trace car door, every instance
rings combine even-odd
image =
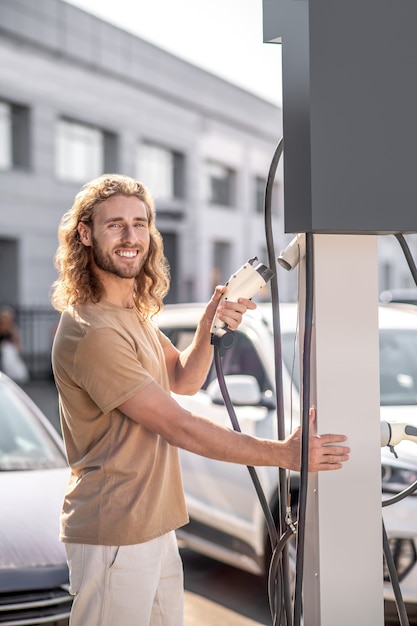
[[[245,535],[252,522],[255,510],[258,506],[255,490],[246,467],[234,464],[216,461],[181,450],[181,459],[185,492],[190,515],[212,526],[223,528],[230,524],[234,528],[242,528]],[[226,383],[232,381],[231,377],[250,376],[256,380],[259,387],[260,403],[255,406],[236,405],[234,409],[242,431],[252,435],[271,436],[274,417],[272,384],[256,345],[256,332],[236,331],[234,344],[231,349],[227,350],[221,361]],[[231,428],[231,420],[225,405],[213,401],[214,396],[219,397],[219,393],[213,395],[213,387],[217,384],[214,364],[202,388],[194,396],[175,396],[178,402],[187,409],[202,415],[223,426]],[[167,332],[179,349],[186,344],[192,333],[186,329]],[[259,469],[262,478],[265,470]]]

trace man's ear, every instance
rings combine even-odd
[[[82,222],[80,222],[77,227],[80,238],[82,244],[86,246],[91,247],[92,243],[91,231],[90,227],[86,224]]]

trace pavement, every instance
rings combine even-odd
[[[262,626],[264,622],[255,621],[210,600],[200,595],[185,590],[184,602],[185,610],[185,622],[187,626],[217,626],[220,624],[223,626]]]

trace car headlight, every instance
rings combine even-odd
[[[417,480],[417,469],[412,469],[399,466],[386,464],[382,464],[382,491],[390,493],[398,493],[400,492]]]
[[[393,537],[389,539],[390,550],[393,558],[399,581],[401,582],[414,566],[417,560],[417,552],[413,540]],[[389,583],[390,579],[388,569],[384,558],[384,581]]]

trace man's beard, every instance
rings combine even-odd
[[[138,268],[129,267],[127,263],[125,267],[118,267],[114,262],[112,258],[109,254],[103,252],[93,235],[92,242],[93,240],[92,252],[94,261],[97,267],[103,271],[125,279],[129,279],[134,278],[139,275],[140,272],[144,263],[143,259]]]

